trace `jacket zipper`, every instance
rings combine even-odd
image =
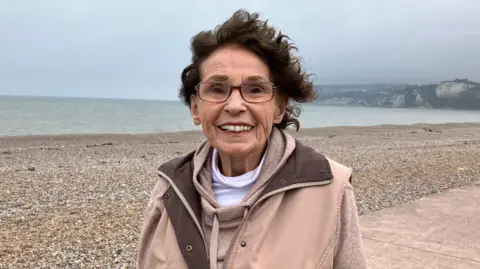
[[[321,186],[327,185],[331,183],[333,181],[331,180],[326,180],[328,181],[317,182],[312,184],[307,183],[303,184],[295,184],[290,186],[277,189],[266,194],[259,198],[252,206],[249,210],[247,214],[240,225],[238,231],[235,235],[233,239],[227,254],[224,261],[224,269],[228,269],[228,263],[231,256],[232,249],[234,248],[237,243],[236,241],[244,228],[244,225],[246,221],[249,217],[254,208],[261,202],[274,195],[283,192],[290,190],[302,188],[306,187]]]

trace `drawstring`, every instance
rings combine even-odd
[[[249,206],[245,206],[244,209],[244,213],[243,218],[245,221],[245,219],[247,215],[249,210]]]
[[[210,269],[217,269],[217,263],[218,247],[219,227],[219,221],[218,217],[216,213],[214,213],[213,216],[213,221],[212,232],[210,238],[210,245],[209,249],[210,257]],[[243,219],[245,219],[249,211],[249,206],[245,206],[244,209]]]
[[[210,269],[217,269],[217,262],[218,242],[219,226],[219,222],[217,214],[214,213],[214,217],[212,231],[210,239]]]

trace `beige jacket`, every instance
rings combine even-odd
[[[295,140],[285,132],[274,129],[266,154],[265,166],[256,185],[241,205],[224,208],[219,208],[212,195],[208,167],[210,147],[205,142],[199,149],[184,156],[167,162],[160,167],[158,171],[160,178],[155,186],[145,212],[144,222],[140,241],[137,265],[138,269],[185,268],[211,269],[222,268],[288,268],[321,269],[325,268],[346,269],[362,269],[367,268],[359,226],[357,211],[351,180],[352,176],[350,169],[326,157]]]

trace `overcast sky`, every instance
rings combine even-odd
[[[291,1],[277,0],[177,0],[173,1],[145,0],[140,1],[106,0],[2,0],[0,11],[0,94],[108,97],[162,99],[176,99],[181,72],[190,59],[189,40],[198,31],[212,28],[227,19],[238,7],[259,12],[281,30],[292,38],[299,48],[299,54],[308,70],[316,75],[316,84],[355,83],[434,83],[459,77],[480,81],[480,0],[474,0],[300,0]]]

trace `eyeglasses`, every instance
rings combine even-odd
[[[200,82],[195,88],[198,93],[200,99],[204,101],[211,102],[216,102],[218,103],[227,101],[231,94],[234,89],[239,89],[241,97],[248,103],[256,103],[267,102],[273,99],[274,92],[277,90],[273,83],[267,82],[253,82],[243,83],[239,86],[232,86],[229,82],[215,81],[207,81],[203,82]]]

